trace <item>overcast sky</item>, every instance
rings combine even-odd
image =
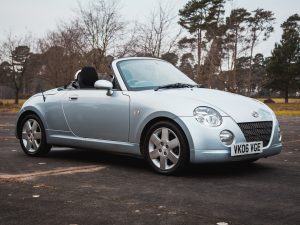
[[[46,31],[54,30],[57,24],[61,20],[66,21],[71,19],[74,15],[74,11],[78,7],[78,3],[85,5],[89,0],[0,0],[0,41],[10,32],[17,35],[22,35],[29,33],[36,37],[42,37],[48,32]],[[233,7],[244,7],[250,11],[259,7],[264,9],[273,11],[276,18],[275,31],[269,40],[258,46],[257,52],[261,52],[266,56],[270,54],[275,42],[280,40],[281,32],[280,24],[291,15],[296,13],[300,13],[300,0],[235,0],[232,2],[227,4],[226,9],[230,10]],[[124,20],[130,21],[135,19],[142,20],[158,5],[158,2],[169,3],[174,6],[174,10],[175,12],[182,8],[188,0],[120,0],[121,10]]]

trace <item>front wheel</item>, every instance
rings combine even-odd
[[[47,154],[50,150],[51,146],[46,143],[46,137],[45,130],[41,121],[37,116],[32,114],[32,115],[25,116],[21,123],[21,134],[20,143],[23,150],[27,155],[32,156],[39,156]]]
[[[144,155],[146,159],[152,168],[157,172],[163,174],[172,174],[177,173],[182,170],[186,165],[188,161],[189,152],[189,148],[183,132],[181,130],[177,125],[168,121],[162,121],[156,123],[151,126],[147,133],[143,142],[142,149]]]

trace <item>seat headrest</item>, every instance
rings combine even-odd
[[[98,76],[96,71],[94,67],[83,67],[78,75],[79,84],[80,88],[94,88],[94,83],[98,80]]]

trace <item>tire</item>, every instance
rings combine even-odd
[[[47,154],[50,150],[52,145],[48,145],[46,141],[46,136],[44,127],[40,119],[36,115],[32,114],[24,117],[21,123],[21,125],[19,129],[20,139],[20,143],[24,153],[30,156],[42,156]]]
[[[142,152],[145,158],[151,167],[157,172],[161,174],[170,175],[178,173],[184,169],[188,162],[189,158],[189,148],[184,134],[180,128],[175,124],[171,122],[167,121],[161,121],[152,125],[148,130],[142,143]]]

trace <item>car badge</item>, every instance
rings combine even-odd
[[[259,113],[255,111],[253,111],[252,114],[253,117],[258,118],[259,117]]]

